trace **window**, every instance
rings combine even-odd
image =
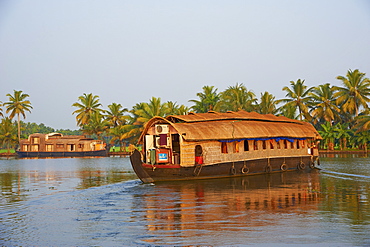
[[[280,143],[280,141],[276,141],[277,145],[277,149],[280,149],[281,148]]]
[[[83,149],[84,148],[84,144],[78,144],[78,148]]]
[[[46,151],[50,151],[48,152],[53,151],[53,145],[51,144],[47,144],[45,145]]]
[[[64,144],[56,144],[56,148],[59,149],[63,149],[64,148]]]
[[[160,134],[159,137],[159,145],[162,146],[167,146],[167,134]],[[160,127],[162,126],[157,126]]]
[[[196,145],[195,148],[195,164],[203,164],[203,155],[202,146],[200,145]]]
[[[31,146],[31,151],[39,151],[39,145],[35,144]]]
[[[234,153],[238,153],[239,151],[239,142],[235,141],[237,142],[233,142],[233,149]]]
[[[75,151],[75,144],[67,144],[68,151]]]
[[[263,139],[262,144],[263,149],[264,149],[268,148],[266,146],[266,141],[264,140]]]
[[[297,140],[296,143],[297,149],[301,148],[300,147],[300,143],[299,142],[301,141]]]
[[[32,139],[32,143],[35,144],[39,144],[40,142],[40,138],[38,137],[33,137]]]
[[[294,142],[295,141],[291,142],[291,149],[294,149]]]
[[[249,144],[248,140],[245,140],[244,143],[244,151],[249,151]]]
[[[269,143],[270,141],[270,149],[274,149],[274,140],[270,140]]]
[[[254,150],[258,150],[258,141],[256,140],[254,140]]]
[[[29,150],[29,146],[30,145],[26,144],[24,145],[23,146],[23,151],[28,151]]]
[[[228,153],[227,147],[227,143],[225,142],[221,142],[221,153]]]
[[[288,141],[286,140],[284,140],[284,148],[287,149],[288,149]]]

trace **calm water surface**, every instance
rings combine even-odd
[[[195,245],[221,246],[228,245],[267,245],[364,246],[370,246],[370,157],[345,157],[321,158],[321,171],[315,170],[307,173],[293,172],[240,178],[164,183],[154,185],[141,183],[132,170],[128,158],[109,157],[111,158],[89,158],[0,160],[0,246],[147,246],[174,245],[178,246]]]

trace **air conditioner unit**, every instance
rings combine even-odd
[[[157,124],[159,125],[155,125],[155,130],[157,135],[162,134],[168,134],[169,132],[169,125],[161,124]]]

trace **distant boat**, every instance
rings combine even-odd
[[[86,137],[82,135],[68,135],[64,136],[60,133],[56,133],[42,134],[37,133],[35,134],[31,134],[27,139],[21,140],[20,145],[19,151],[17,151],[17,155],[21,158],[30,157],[75,157],[98,156],[107,156],[108,152],[105,143],[101,140],[96,140]]]
[[[243,176],[255,174],[281,172],[293,170],[300,170],[313,169],[318,162],[318,154],[317,142],[322,138],[314,127],[309,123],[269,114],[265,115],[252,112],[243,111],[222,113],[212,111],[207,113],[190,113],[186,115],[169,116],[165,118],[159,117],[152,118],[146,125],[142,134],[139,139],[139,144],[143,145],[142,151],[135,150],[130,157],[132,166],[138,177],[145,183],[149,183],[161,181],[201,179],[224,177]]]

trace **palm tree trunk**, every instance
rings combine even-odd
[[[17,116],[18,128],[18,144],[20,144],[20,115],[18,112]]]

